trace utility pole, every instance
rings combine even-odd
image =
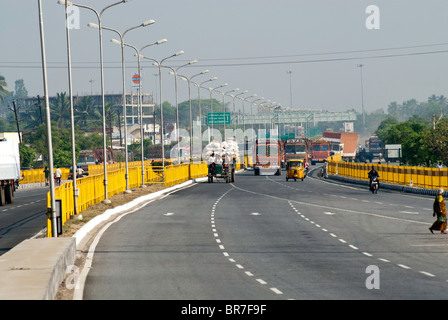
[[[363,85],[363,75],[362,70],[363,64],[359,64],[356,66],[360,68],[361,76],[361,90],[362,108],[363,124],[364,130],[365,128],[365,120],[364,103]]]
[[[289,74],[290,80],[290,107],[292,110],[292,78],[291,74],[292,76],[292,71],[287,71],[287,74]]]
[[[17,131],[19,139],[19,142],[22,143],[22,142],[19,126],[17,111],[15,100],[12,101],[13,105],[13,109],[15,116]]]
[[[121,123],[121,114],[119,110],[117,108],[118,120],[119,131],[120,141],[120,145],[122,148],[123,144],[122,138]]]

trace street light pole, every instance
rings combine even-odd
[[[189,102],[190,125],[190,163],[192,163],[193,159],[192,160],[193,150],[193,143],[192,145],[193,139],[193,125],[192,114],[191,95],[191,81],[194,77],[199,76],[205,74],[209,72],[209,70],[205,70],[195,75],[194,75],[189,78],[188,77],[183,75],[178,75],[184,80],[188,82]],[[201,150],[202,148],[202,141],[201,143]]]
[[[131,0],[122,0],[118,2],[109,5],[104,8],[99,12],[93,8],[85,5],[76,4],[70,1],[63,0],[59,0],[58,3],[61,4],[65,4],[68,6],[78,6],[76,7],[87,9],[95,13],[98,21],[99,31],[100,60],[101,78],[101,86],[102,104],[103,132],[103,156],[104,178],[104,182],[103,180],[104,188],[105,198],[102,203],[108,204],[112,202],[109,200],[107,184],[108,186],[107,173],[107,154],[106,131],[106,116],[105,103],[104,80],[103,53],[102,38],[102,17],[105,11],[110,8],[119,4],[128,2]]]
[[[364,103],[363,85],[363,74],[362,72],[363,64],[357,64],[357,68],[358,67],[360,68],[361,84],[361,90],[362,108],[363,124],[364,130],[365,128],[365,120]]]
[[[125,73],[124,48],[124,38],[127,33],[132,30],[136,29],[140,27],[145,27],[154,23],[154,20],[149,20],[142,23],[137,26],[132,27],[126,30],[122,33],[115,29],[103,26],[102,27],[103,29],[115,32],[120,37],[120,42],[114,39],[110,40],[114,43],[117,43],[121,45],[122,70],[122,93],[123,109],[124,125],[125,147],[125,174],[126,188],[125,193],[132,193],[129,186],[129,175],[128,156],[127,133],[127,119],[126,96]],[[89,23],[89,27],[99,28],[99,26],[91,23]]]
[[[290,71],[287,71],[287,74],[289,74],[290,82],[290,106],[292,110],[292,71],[288,70]]]
[[[141,97],[141,67],[140,56],[141,58],[140,52],[135,46],[125,43],[122,44],[135,50],[136,52],[138,64],[138,73],[140,78],[139,80],[138,97],[137,101],[138,105],[138,109],[140,114],[140,126],[141,154],[141,177],[142,181],[141,186],[142,188],[146,187],[144,179],[145,175],[144,164],[144,152],[143,131],[143,118],[142,113],[143,113]]]
[[[141,56],[142,58],[147,59],[153,61],[156,66],[158,67],[159,75],[159,92],[160,90],[159,99],[160,103],[161,123],[161,137],[162,157],[162,169],[163,181],[165,181],[165,157],[164,140],[163,119],[163,114],[162,93],[162,73],[161,71],[162,67],[162,63],[168,59],[174,57],[176,57],[184,53],[184,51],[180,51],[159,61],[155,60],[157,59]]]
[[[47,128],[47,142],[48,146],[49,166],[50,174],[53,174],[53,159],[52,138],[51,125],[50,110],[50,106],[48,93],[47,80],[47,75],[46,54],[45,50],[44,29],[42,9],[42,4],[41,0],[38,0],[39,20],[41,47],[42,64],[45,105]],[[57,222],[55,212],[55,200],[54,179],[50,179],[50,191],[51,205],[49,214],[52,222],[52,237],[58,237],[57,226]]]
[[[71,56],[69,24],[68,9],[67,11],[68,5],[66,0],[65,3],[66,35],[67,49],[68,71],[69,97],[70,105],[70,112],[71,132],[72,154],[72,166],[73,188],[73,199],[74,203],[73,207],[74,211],[73,210],[74,215],[78,215],[77,200],[78,195],[77,180],[77,175],[76,146],[75,137],[74,114],[73,96],[72,85],[72,73]]]
[[[179,118],[178,97],[178,83],[177,78],[178,74],[178,70],[183,67],[197,63],[197,60],[193,60],[188,63],[183,65],[182,65],[175,69],[169,66],[161,66],[172,70],[170,74],[172,73],[174,75],[175,79],[175,84],[176,104],[176,137],[178,145],[177,146],[177,152],[179,165],[181,163],[180,156],[179,135]]]

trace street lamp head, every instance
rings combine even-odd
[[[155,23],[155,21],[151,19],[152,20],[148,20],[142,23],[142,26],[145,27],[147,26]]]
[[[71,6],[74,4],[70,1],[60,0],[58,2],[58,4],[65,5],[67,1],[67,6]]]
[[[190,65],[194,64],[198,62],[199,61],[195,59],[195,60],[190,61],[188,64]]]
[[[126,3],[132,1],[130,0],[123,0],[123,3]]]
[[[158,40],[156,43],[157,45],[162,44],[168,41],[166,40],[168,39],[160,39],[162,40]]]
[[[115,44],[121,44],[121,42],[119,40],[115,39],[111,39],[110,41]]]
[[[213,77],[208,81],[214,81],[218,79],[218,77]]]
[[[209,70],[205,70],[201,72],[201,74],[205,74],[209,72]]]
[[[176,53],[175,52],[174,56],[178,56],[184,54],[184,51],[180,51]]]
[[[99,25],[98,25],[94,23],[88,23],[88,25],[87,26],[92,28],[99,29]]]

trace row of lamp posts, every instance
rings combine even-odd
[[[121,45],[122,71],[122,91],[125,146],[125,167],[126,193],[131,193],[129,185],[127,134],[127,122],[125,72],[124,47],[129,47],[135,50],[138,63],[138,74],[141,75],[141,59],[151,60],[158,69],[159,75],[159,96],[161,124],[162,168],[163,179],[165,179],[165,161],[162,93],[162,68],[170,69],[175,78],[176,100],[176,123],[177,139],[179,143],[179,127],[177,91],[177,76],[188,82],[190,121],[190,163],[193,157],[193,126],[191,104],[191,86],[192,82],[198,89],[199,109],[199,118],[201,122],[201,135],[202,131],[200,89],[205,89],[209,91],[211,113],[213,113],[212,96],[213,91],[219,92],[222,96],[224,109],[225,107],[224,96],[229,95],[233,100],[233,110],[235,116],[235,98],[241,99],[243,106],[243,114],[245,114],[244,102],[251,102],[251,117],[253,104],[257,105],[259,110],[262,103],[255,104],[263,98],[252,101],[248,99],[258,96],[254,94],[245,98],[239,97],[249,91],[245,90],[233,95],[229,94],[241,91],[237,89],[226,92],[216,90],[225,87],[227,83],[213,88],[202,87],[205,83],[217,80],[216,76],[200,83],[193,82],[192,78],[208,73],[209,69],[189,77],[177,73],[181,67],[194,64],[198,60],[193,60],[188,63],[175,68],[162,64],[168,59],[179,56],[185,52],[181,51],[160,60],[141,55],[142,50],[150,46],[162,44],[168,40],[163,39],[138,49],[134,46],[124,42],[124,38],[129,31],[151,25],[156,21],[149,20],[128,29],[121,33],[116,29],[102,25],[102,18],[105,11],[115,6],[132,0],[122,0],[109,5],[99,11],[91,7],[66,0],[59,0],[58,4],[65,5],[67,49],[70,107],[72,150],[73,184],[74,214],[77,214],[77,199],[78,193],[76,171],[77,165],[75,151],[75,139],[72,85],[70,39],[68,20],[68,7],[73,6],[94,12],[98,23],[88,23],[89,27],[98,29],[99,35],[99,42],[101,90],[103,137],[103,161],[104,181],[103,179],[105,198],[102,203],[110,203],[108,192],[106,126],[106,119],[103,59],[102,30],[112,31],[118,35],[119,40],[111,39],[113,43]],[[47,125],[47,137],[49,156],[49,170],[53,173],[53,160],[51,136],[50,113],[47,80],[45,46],[42,9],[42,0],[38,0],[39,21],[41,41],[42,63]],[[142,187],[144,187],[144,155],[143,132],[143,112],[141,96],[141,78],[139,82],[138,103],[140,117],[141,143]],[[58,236],[55,209],[55,203],[54,180],[50,178],[50,186],[51,206],[48,211],[52,221],[53,238]],[[179,145],[177,149],[178,160],[180,164]],[[245,132],[245,121],[243,116],[243,128]],[[213,120],[212,122],[212,133],[213,131]],[[201,162],[202,160],[202,149],[201,151]]]

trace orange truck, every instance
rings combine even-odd
[[[254,150],[255,157],[254,162],[254,175],[266,174],[270,174],[281,175],[281,144],[279,139],[268,138],[266,139],[258,139],[255,141]]]
[[[313,141],[311,144],[311,164],[313,165],[317,163],[321,163],[325,161],[330,155],[331,146],[330,142],[329,142],[325,140],[321,139],[319,140]]]
[[[300,138],[294,138],[292,139],[287,139],[285,143],[284,151],[285,155],[285,161],[290,160],[298,160],[296,159],[302,160],[307,163],[309,159],[310,149],[310,142],[308,139]]]
[[[347,132],[329,132],[327,131],[323,133],[323,140],[330,142],[331,146],[331,155],[340,153],[343,161],[347,161],[354,160],[357,154],[358,144],[358,137],[357,133]]]

